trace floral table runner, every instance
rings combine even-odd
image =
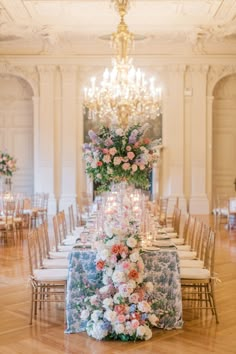
[[[156,315],[161,317],[158,324],[158,328],[168,329],[181,328],[183,324],[182,317],[182,309],[181,290],[179,264],[179,259],[176,250],[170,249],[162,249],[158,251],[143,252],[142,256],[145,267],[145,279],[154,283],[154,290],[152,296],[157,300],[158,306],[156,310]],[[89,250],[76,250],[70,253],[69,264],[69,270],[67,287],[66,308],[67,327],[65,333],[78,333],[86,330],[86,322],[80,318],[80,305],[83,301],[85,297],[95,294],[97,289],[103,286],[101,279],[102,273],[96,270],[95,251]]]

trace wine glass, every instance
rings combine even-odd
[[[85,248],[86,248],[87,237],[88,233],[87,232],[83,232],[80,234],[80,238],[82,245],[83,250]]]

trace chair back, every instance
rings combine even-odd
[[[215,251],[215,233],[213,230],[209,229],[208,239],[207,250],[206,248],[205,259],[205,267],[210,270],[211,276],[214,276],[214,269]]]
[[[172,223],[172,225],[175,231],[179,236],[180,233],[180,229],[181,213],[181,209],[179,209],[176,205],[174,208]]]
[[[40,267],[40,259],[38,247],[37,242],[37,230],[35,229],[31,229],[28,233],[28,239],[27,237],[28,245],[28,249],[29,261],[30,273],[32,277],[34,273],[34,269],[39,269]]]
[[[68,207],[69,219],[69,231],[71,235],[75,229],[75,221],[74,214],[73,205],[71,205]]]

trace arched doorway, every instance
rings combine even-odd
[[[33,105],[32,100],[33,92],[31,86],[23,79],[17,76],[5,74],[1,74],[0,77],[0,149],[5,150],[17,159],[17,170],[13,178],[13,190],[15,193],[20,192],[29,195],[33,194],[34,184],[34,177],[33,158],[34,154],[33,143]]]
[[[213,92],[214,99],[213,106],[213,120],[212,124],[213,132],[212,138],[213,142],[212,165],[212,188],[213,196],[222,195],[232,195],[236,194],[234,182],[236,178],[236,74],[228,76],[221,79],[216,85]]]

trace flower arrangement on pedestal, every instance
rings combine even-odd
[[[134,185],[138,188],[145,189],[149,189],[149,175],[153,165],[159,160],[159,152],[158,145],[160,145],[160,140],[155,140],[151,141],[146,135],[149,126],[147,123],[142,126],[138,124],[127,128],[108,127],[102,126],[99,130],[97,134],[91,130],[88,133],[91,140],[90,144],[84,144],[84,155],[86,163],[86,171],[89,176],[93,178],[94,182],[100,184],[99,191],[109,190],[112,183],[119,183],[123,181]]]
[[[12,177],[13,174],[16,170],[16,159],[15,159],[6,152],[0,151],[0,175],[3,176],[7,176]]]
[[[105,231],[101,239],[97,242],[96,265],[97,270],[102,272],[102,280],[103,286],[92,295],[85,298],[80,306],[81,314],[81,320],[87,321],[86,330],[88,334],[98,340],[107,339],[119,339],[124,341],[147,340],[152,337],[152,332],[151,327],[157,326],[159,319],[163,312],[159,312],[160,316],[155,313],[157,309],[157,303],[152,299],[153,283],[144,281],[144,265],[141,254],[139,235],[136,222],[132,221],[124,217],[122,221],[118,220],[122,225],[117,226],[117,220],[110,219],[105,228]]]

